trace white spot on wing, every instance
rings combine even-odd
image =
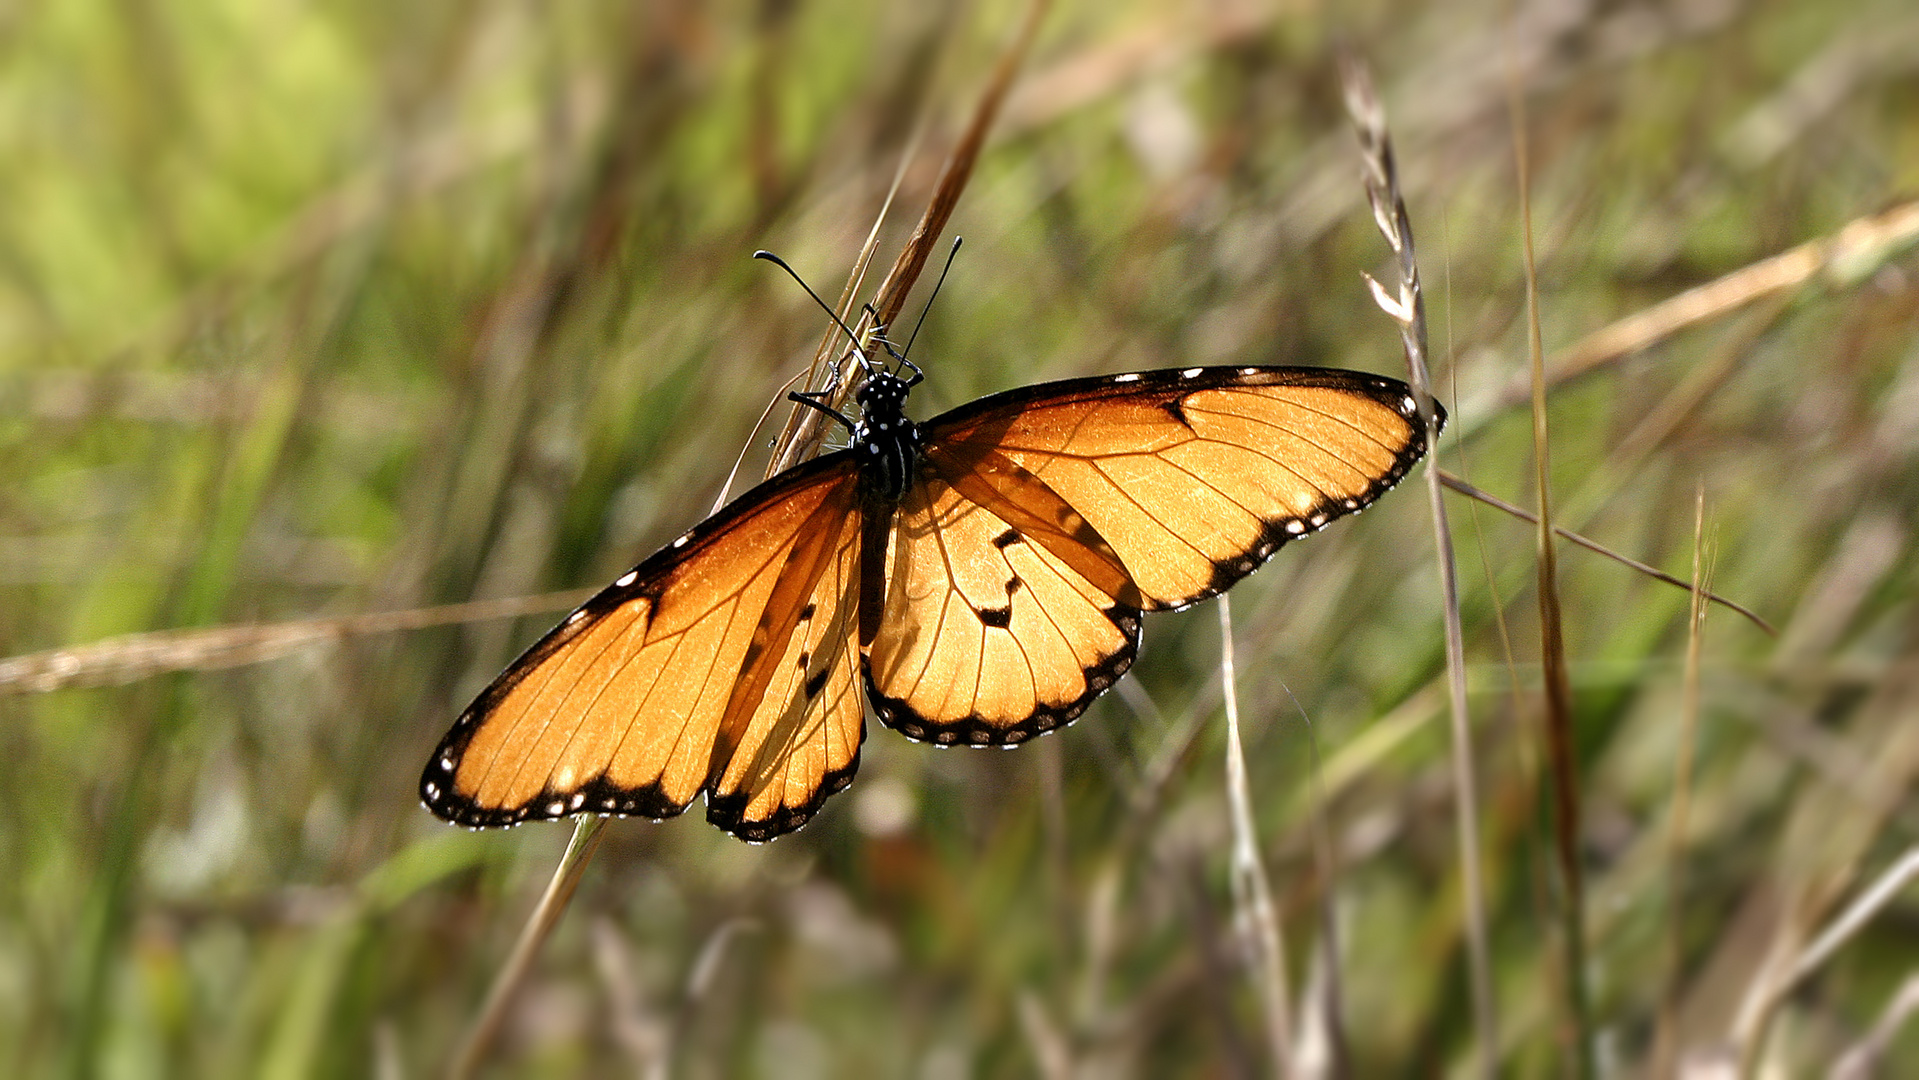
[[[1417,411],[1417,405],[1414,399],[1410,395],[1402,398],[1401,409],[1405,414],[1410,415]]]
[[[1196,378],[1201,375],[1204,369],[1200,368],[1191,368],[1180,371],[1180,377],[1184,379],[1191,379]]]
[[[616,580],[614,584],[618,587],[625,587],[631,585],[637,578],[637,570],[633,570]]]
[[[1138,381],[1141,376],[1137,373],[1128,373],[1115,376],[1113,380],[1116,383],[1125,383]]]
[[[585,617],[586,613],[583,609],[575,611],[569,615],[566,621],[569,625],[578,621]]]
[[[682,535],[673,542],[671,547],[676,549],[685,546],[689,539],[688,535]]]
[[[1255,367],[1240,368],[1240,374],[1243,376],[1251,376],[1259,374],[1259,369]]]
[[[564,813],[566,807],[564,802],[559,800],[555,800],[546,807],[547,813],[553,816],[558,816]]]

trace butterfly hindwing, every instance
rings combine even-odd
[[[1259,566],[1282,544],[1367,505],[1395,483],[1425,451],[1425,438],[1404,383],[1363,373],[1314,368],[1194,368],[1079,379],[1010,391],[976,401],[921,425],[927,443],[957,455],[999,455],[1029,472],[1085,519],[1110,546],[1138,586],[1136,602],[1145,610],[1175,610],[1220,593]]]
[[[1139,635],[1138,609],[1115,598],[1101,586],[1116,587],[1111,553],[1091,530],[1074,533],[1070,521],[1042,529],[1026,518],[1058,502],[1036,483],[1023,499],[1015,481],[1000,484],[1023,510],[992,506],[996,499],[974,500],[940,474],[940,449],[928,446],[916,481],[895,514],[888,560],[884,616],[864,659],[870,697],[882,722],[911,737],[945,744],[1012,745],[1069,723],[1128,669],[1136,653]],[[1033,533],[1049,532],[1043,543]]]
[[[796,829],[817,812],[825,799],[852,781],[864,732],[864,713],[854,641],[860,584],[860,537],[857,491],[848,490],[821,506],[802,528],[762,616],[722,721],[714,749],[707,815],[710,822],[744,838],[758,841]]]
[[[703,790],[710,791],[710,817],[753,840],[798,826],[856,768],[861,724],[847,637],[849,561],[857,565],[858,473],[850,455],[840,453],[811,461],[746,494],[595,596],[524,654],[467,708],[437,749],[422,780],[422,798],[436,814],[458,823],[483,827],[592,812],[664,817],[678,814]],[[755,676],[761,667],[792,659],[796,647],[809,653],[807,677]],[[765,619],[776,592],[788,599],[797,586],[808,592],[790,618]],[[744,701],[734,687],[751,683],[766,687],[761,700]],[[793,710],[793,685],[798,684],[802,708]]]

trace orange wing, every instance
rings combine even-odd
[[[752,490],[589,600],[506,670],[466,709],[428,763],[420,793],[433,813],[461,825],[492,826],[592,812],[660,818],[677,814],[705,790],[710,821],[744,838],[758,841],[798,827],[853,778],[864,730],[851,633],[856,617],[860,507],[856,462],[842,453],[816,459]]]
[[[1406,385],[1391,379],[1332,369],[1247,367],[1167,370],[1068,381],[992,395],[922,425],[923,439],[991,483],[1000,457],[1028,471],[1087,521],[1119,557],[1138,592],[1122,596],[1146,610],[1179,609],[1220,593],[1264,563],[1282,544],[1369,504],[1400,479],[1425,450],[1426,440]]]
[[[955,486],[939,475],[942,448],[927,446],[918,478],[896,513],[889,551],[884,616],[864,658],[868,692],[881,721],[911,737],[945,744],[1012,745],[1070,722],[1130,667],[1139,641],[1139,610],[1112,595],[1130,587],[1115,555],[1042,485],[1009,483],[997,490]]]
[[[882,721],[912,737],[976,745],[1010,745],[1073,720],[1130,666],[1137,648],[1139,611],[1181,608],[1221,592],[1265,562],[1282,544],[1374,501],[1423,454],[1426,442],[1404,383],[1352,372],[1294,368],[1214,368],[1159,371],[1047,384],[984,398],[924,424],[919,480],[899,510],[891,540],[885,615],[865,657],[870,696]]]

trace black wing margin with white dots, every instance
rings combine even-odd
[[[864,729],[850,625],[856,617],[860,500],[857,465],[846,451],[809,461],[753,489],[596,595],[527,651],[467,707],[429,761],[421,782],[421,799],[438,817],[477,828],[593,812],[659,818],[676,815],[704,791],[711,821],[746,840],[763,840],[798,827],[853,778]]]
[[[1147,611],[1178,609],[1219,594],[1269,559],[1282,545],[1370,504],[1403,477],[1428,448],[1408,386],[1395,379],[1336,369],[1268,367],[1212,367],[1162,370],[1036,385],[981,399],[922,424],[923,441],[989,480],[1005,473],[992,462],[1009,461],[1035,478],[1085,520],[1117,556],[1137,591],[1121,598]]]

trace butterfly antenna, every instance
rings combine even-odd
[[[772,262],[786,272],[829,316],[833,321],[850,339],[856,351],[860,352],[863,365],[867,363],[857,335],[843,320],[833,308],[828,305],[819,296],[788,263],[779,256],[767,250],[759,250],[754,253],[753,258]]]
[[[927,302],[904,349],[898,357],[905,364],[905,356],[910,354],[911,347],[937,295],[940,290],[963,241],[961,237],[956,236],[945,265]],[[917,366],[913,370],[918,371]]]

